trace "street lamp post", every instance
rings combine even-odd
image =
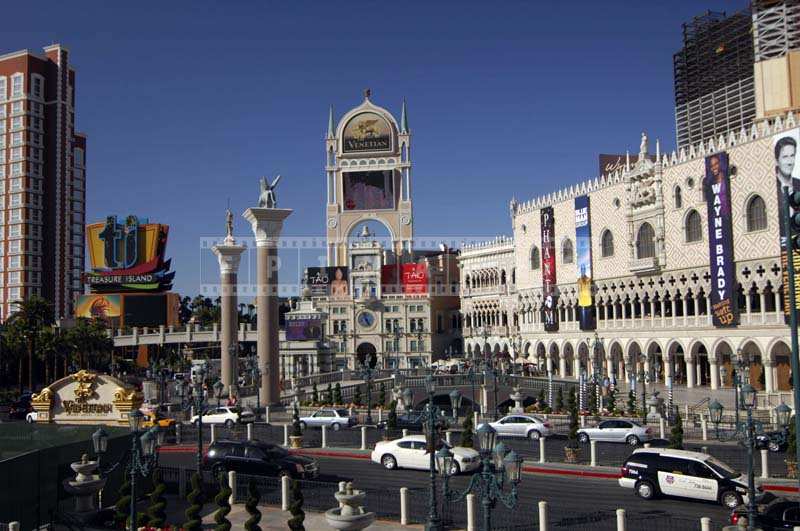
[[[221,380],[218,379],[213,385],[215,396],[217,400],[217,408],[221,407],[221,401],[223,394],[224,389],[224,385]]]
[[[203,410],[205,406],[203,385],[206,373],[204,368],[198,368],[192,375],[192,385],[193,389],[192,396],[187,396],[185,384],[181,382],[176,383],[176,391],[181,401],[181,407],[185,410],[194,407],[197,417],[196,423],[198,431],[197,443],[198,442],[196,459],[198,475],[202,469],[203,447]]]
[[[129,422],[132,435],[131,456],[127,471],[130,478],[130,512],[129,531],[134,531],[138,529],[136,514],[136,478],[138,474],[146,478],[158,464],[158,458],[157,447],[159,443],[158,437],[159,431],[156,425],[141,436],[139,428],[143,415],[138,409],[129,413]]]
[[[433,404],[435,392],[435,386],[432,374],[428,374],[425,378],[425,386],[428,397],[428,401],[425,412],[423,414],[423,425],[426,432],[429,457],[429,475],[430,479],[429,502],[429,512],[428,521],[425,526],[425,531],[444,531],[441,520],[438,513],[438,505],[436,491],[436,446],[438,435],[438,428],[437,423],[439,412],[438,408]]]
[[[496,432],[490,425],[484,424],[477,430],[478,440],[480,445],[481,469],[479,473],[473,475],[464,492],[450,491],[448,480],[453,471],[452,465],[453,455],[448,446],[443,446],[436,454],[439,472],[443,479],[443,496],[446,501],[456,502],[465,498],[467,494],[474,492],[481,501],[483,508],[482,531],[488,531],[492,530],[491,513],[498,500],[510,510],[516,506],[518,498],[517,487],[521,480],[522,460],[513,450],[506,453],[505,445],[501,443],[495,446]],[[507,480],[511,485],[511,492],[504,493],[504,485]]]
[[[373,425],[373,420],[371,414],[371,396],[372,380],[374,375],[377,362],[377,357],[374,354],[369,360],[365,354],[364,359],[359,359],[360,369],[360,376],[366,381],[367,403],[367,415],[365,420],[367,425]]]
[[[248,358],[248,366],[250,373],[252,386],[255,386],[256,396],[256,400],[255,419],[258,420],[260,408],[260,396],[261,376],[261,372],[258,366],[257,358],[252,353]]]
[[[646,394],[647,396],[646,387],[646,382],[647,376],[643,367],[639,371],[639,379],[642,385],[642,394],[641,398],[642,408],[642,421],[645,425],[647,421],[647,415]]]

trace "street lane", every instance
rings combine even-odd
[[[601,512],[605,519],[618,508],[624,508],[632,518],[639,515],[657,518],[667,515],[694,520],[699,527],[699,519],[703,516],[709,516],[715,524],[722,525],[728,520],[728,511],[716,504],[672,499],[660,499],[652,501],[644,501],[635,496],[631,490],[620,488],[615,480],[533,474],[525,474],[519,489],[519,504],[512,514],[516,521],[534,522],[536,517],[538,500],[546,500],[550,505],[552,519],[570,518]],[[425,471],[407,470],[387,471],[380,465],[364,459],[318,457],[321,475],[319,480],[335,483],[339,481],[353,481],[356,488],[367,490],[367,507],[370,502],[369,491],[395,491],[399,499],[399,489],[405,486],[415,492],[412,501],[415,512],[423,512],[427,499],[428,475]],[[194,453],[166,453],[161,456],[160,461],[164,466],[193,468],[194,464]],[[461,490],[467,486],[470,476],[466,475],[451,479],[451,486]],[[464,502],[452,505],[454,514],[463,512]],[[498,507],[497,511],[502,514],[506,509]]]

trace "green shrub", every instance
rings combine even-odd
[[[683,449],[683,435],[684,435],[682,423],[682,419],[679,412],[676,412],[674,423],[671,430],[668,447],[672,449]]]
[[[262,516],[258,508],[258,504],[260,500],[260,493],[256,485],[254,480],[250,480],[248,487],[248,497],[245,503],[245,509],[250,516],[244,525],[246,531],[261,531],[261,529],[258,525],[262,517]]]
[[[297,480],[293,480],[290,495],[291,501],[289,507],[292,517],[288,521],[288,526],[291,531],[305,531],[305,527],[303,525],[305,514],[302,508],[304,501],[299,481]]]
[[[184,513],[187,520],[183,525],[184,531],[200,531],[202,528],[202,524],[200,512],[202,511],[203,500],[202,485],[202,480],[198,472],[192,475],[191,482],[192,489],[186,498],[190,505]]]
[[[232,492],[228,484],[227,474],[223,472],[219,474],[218,479],[220,490],[214,500],[218,507],[218,508],[214,515],[214,522],[217,524],[214,529],[216,531],[230,531],[231,527],[231,522],[227,519],[227,515],[231,512],[231,507],[229,502],[229,498]]]
[[[149,496],[150,505],[147,512],[148,520],[147,525],[152,527],[159,528],[165,527],[166,517],[166,499],[164,495],[166,487],[161,480],[161,471],[157,468],[152,475],[153,483],[153,489]]]

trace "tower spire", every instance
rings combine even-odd
[[[329,111],[328,129],[327,136],[328,139],[334,138],[334,114],[333,107],[331,104]]]
[[[409,133],[407,115],[406,102],[405,97],[403,100],[401,114],[401,133]]]

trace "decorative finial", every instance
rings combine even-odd
[[[329,111],[328,129],[327,136],[328,139],[334,138],[334,110],[332,105],[331,104]]]
[[[404,97],[401,112],[401,133],[409,133],[407,114],[407,110],[406,101]]]
[[[233,240],[233,215],[229,207],[226,213],[226,240]]]
[[[371,90],[370,88],[366,88],[364,91],[364,96],[366,100],[370,100],[369,99],[371,96]]]

